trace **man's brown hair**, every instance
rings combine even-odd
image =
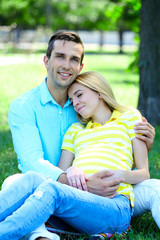
[[[52,50],[54,49],[54,42],[57,40],[71,41],[77,43],[81,44],[83,48],[82,56],[81,57],[81,61],[80,63],[82,64],[84,56],[84,47],[81,39],[79,35],[75,32],[65,31],[62,30],[57,32],[53,35],[52,35],[50,39],[49,38],[48,46],[46,54],[48,58],[50,58]]]

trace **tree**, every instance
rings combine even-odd
[[[141,5],[140,0],[108,0],[109,2],[108,8],[106,10],[106,16],[108,16],[109,17],[111,22],[112,22],[112,29],[114,26],[114,30],[116,30],[119,34],[119,39],[120,53],[124,52],[123,51],[123,35],[124,31],[132,31],[136,33],[137,34],[139,33],[140,17],[140,9]]]
[[[142,113],[148,120],[150,122],[154,125],[156,124],[160,124],[160,29],[159,25],[160,21],[160,0],[141,0],[142,5],[141,8],[141,14],[140,37],[140,61],[139,65],[140,71],[140,91],[139,95],[138,108]]]

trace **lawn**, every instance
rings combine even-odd
[[[43,54],[39,53],[35,54],[30,53],[26,54],[22,53],[8,54],[1,53],[0,58],[1,63],[0,68],[1,75],[0,78],[0,147],[0,185],[6,177],[17,172],[18,172],[16,155],[13,149],[11,135],[8,124],[8,109],[11,101],[27,90],[28,90],[41,83],[47,73],[43,64]],[[109,53],[107,54],[88,54],[85,56],[84,67],[83,71],[93,70],[101,73],[107,78],[111,85],[118,101],[128,106],[136,107],[138,98],[138,75],[126,71],[127,66],[132,60],[132,54],[124,54],[122,55]],[[126,235],[125,239],[160,239],[160,235],[159,230],[154,221],[150,213],[148,213],[132,220],[133,230],[134,231]],[[160,128],[156,126],[156,136],[154,145],[149,157],[150,173],[152,178],[160,178],[160,150]],[[120,239],[120,237],[115,237],[115,239]]]

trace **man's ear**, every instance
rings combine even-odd
[[[80,67],[80,73],[84,65],[83,62]]]
[[[49,66],[49,60],[47,56],[45,55],[43,59],[46,69],[48,70]]]

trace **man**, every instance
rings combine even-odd
[[[57,167],[60,158],[62,138],[65,132],[72,123],[77,121],[77,118],[72,106],[67,96],[67,90],[69,86],[82,69],[83,65],[84,48],[81,40],[77,34],[73,32],[60,31],[56,33],[50,38],[46,55],[44,58],[44,63],[47,70],[47,78],[43,81],[41,85],[22,95],[11,104],[9,111],[9,123],[11,130],[13,139],[14,147],[18,157],[19,169],[24,173],[30,170],[33,170],[45,174],[62,183],[67,184],[68,183],[65,173]],[[111,180],[106,183],[102,180],[112,174],[108,171],[101,171],[88,179],[87,184],[88,191],[103,196],[113,198],[116,194],[118,186],[122,179]],[[137,137],[145,141],[149,150],[151,149],[155,135],[153,127],[148,123],[144,120],[144,121],[137,126],[137,132],[143,134],[142,136],[138,135]],[[52,239],[49,235],[41,232],[41,230],[37,230],[34,236],[34,233],[31,239],[35,239],[39,236],[50,237],[45,239]]]

